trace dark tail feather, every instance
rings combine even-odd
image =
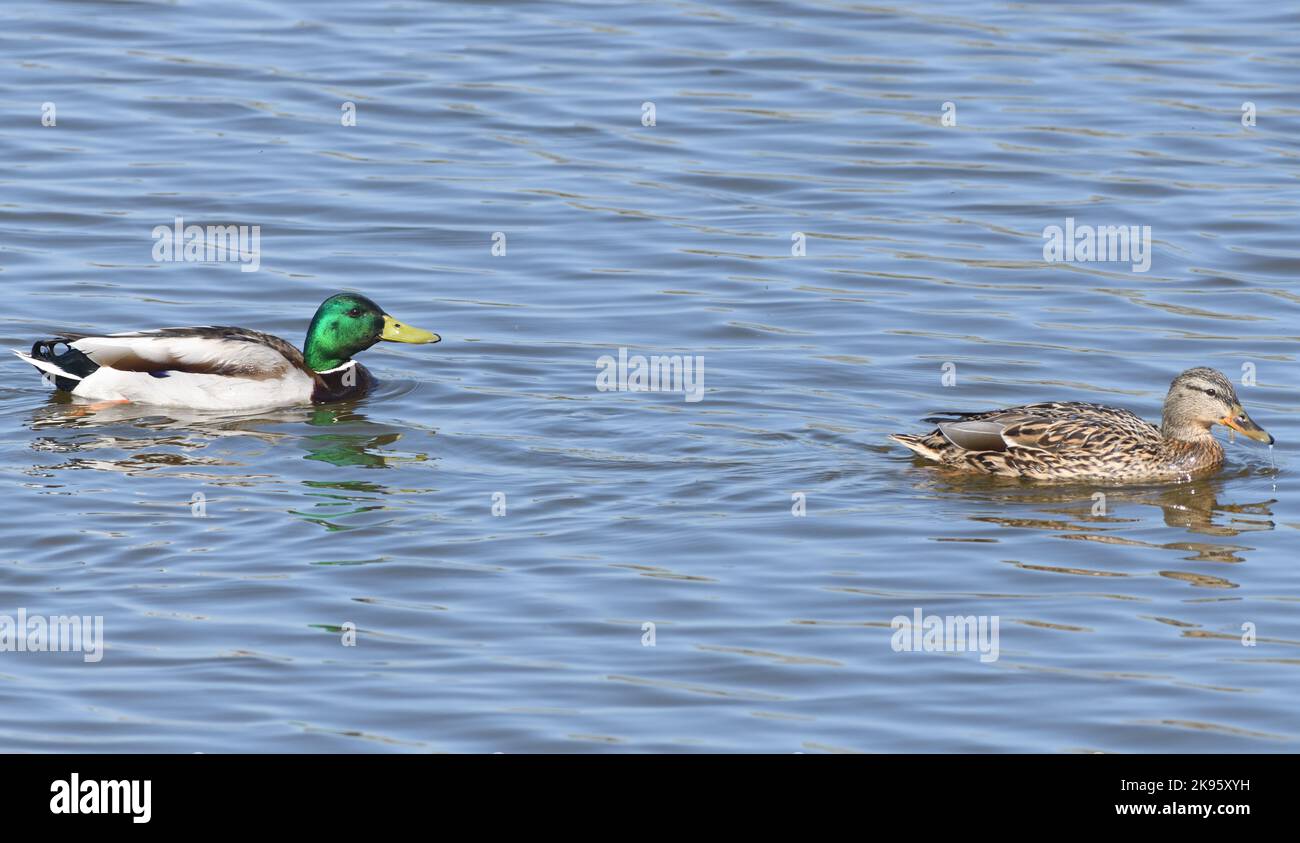
[[[963,420],[975,417],[988,415],[988,411],[968,412],[946,411],[939,411],[938,413],[922,418],[921,421],[934,424]]]
[[[69,374],[82,378],[87,377],[98,369],[99,365],[82,352],[72,347],[69,340],[64,337],[37,341],[32,346],[31,357],[51,363]],[[59,346],[63,346],[64,350],[60,353],[56,353]]]
[[[72,338],[59,337],[51,339],[38,340],[32,345],[31,356],[55,366],[75,378],[67,378],[54,375],[55,387],[61,390],[71,392],[77,385],[80,379],[84,379],[101,367],[82,352],[71,346]],[[60,346],[65,350],[58,352]]]

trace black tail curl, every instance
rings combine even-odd
[[[71,346],[71,340],[64,337],[34,341],[31,352],[32,357],[57,366],[62,371],[77,378],[84,379],[101,367],[85,354]],[[80,381],[73,378],[61,377],[54,375],[55,385],[58,389],[71,392]]]

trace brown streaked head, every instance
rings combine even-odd
[[[1219,371],[1206,367],[1198,367],[1184,371],[1173,380],[1164,402],[1162,418],[1162,431],[1166,437],[1192,441],[1210,436],[1211,426],[1221,424],[1257,441],[1273,444],[1274,438],[1254,422],[1242,406],[1230,381]]]

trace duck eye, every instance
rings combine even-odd
[[[349,317],[356,318],[360,316],[362,312],[361,308],[355,307],[346,313]]]

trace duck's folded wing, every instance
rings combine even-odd
[[[1142,419],[1125,410],[1094,405],[1067,404],[1032,406],[939,423],[938,428],[945,438],[958,447],[973,451],[1004,451],[1021,448],[1065,454],[1075,451],[1095,453],[1145,444],[1158,438],[1158,431]]]
[[[68,346],[84,354],[98,365],[117,370],[154,373],[183,372],[260,379],[279,378],[292,368],[304,368],[301,353],[290,344],[274,336],[237,328],[205,327],[175,328],[100,336],[76,336],[64,338]]]
[[[1005,425],[996,422],[984,421],[955,421],[953,422],[939,422],[938,428],[944,438],[957,447],[971,451],[1004,451],[1007,447],[1007,443],[1003,436]]]

